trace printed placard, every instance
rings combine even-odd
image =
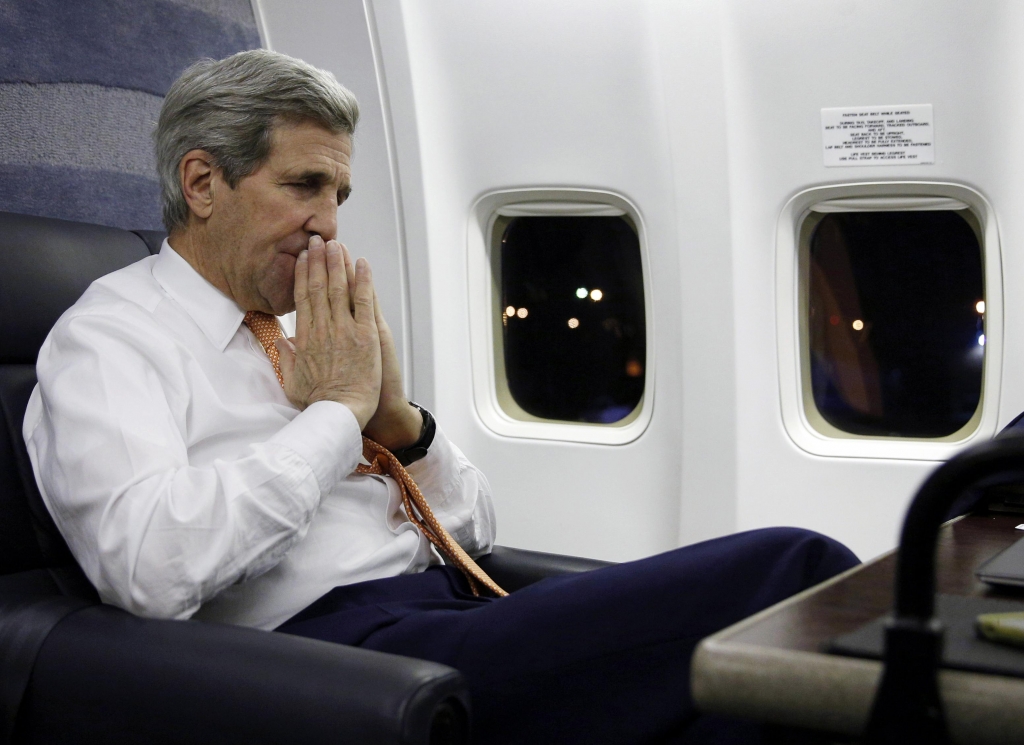
[[[934,164],[934,133],[932,104],[910,105],[825,108],[821,109],[822,130],[825,166],[903,165]]]

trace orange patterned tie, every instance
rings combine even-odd
[[[278,318],[274,315],[258,311],[247,311],[243,320],[245,324],[258,339],[272,363],[275,372],[283,389],[284,382],[280,367],[280,354],[275,344],[276,340],[284,337]]]
[[[363,455],[370,465],[360,464],[355,469],[360,474],[389,475],[398,485],[406,514],[432,544],[443,554],[450,564],[459,568],[465,576],[474,595],[479,595],[479,585],[483,585],[498,597],[508,596],[506,592],[492,580],[447,532],[434,515],[426,499],[412,478],[393,453],[383,446],[364,436],[363,441]],[[260,342],[271,361],[280,384],[284,387],[284,382],[280,367],[279,353],[274,342],[284,336],[276,316],[258,311],[248,311],[243,320]]]

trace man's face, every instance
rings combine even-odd
[[[326,241],[336,237],[338,206],[349,196],[351,176],[350,170],[351,138],[346,134],[335,134],[311,122],[279,124],[273,129],[270,155],[261,167],[231,189],[216,169],[214,174],[215,206],[208,223],[211,256],[204,257],[208,266],[225,284],[231,297],[245,310],[259,310],[279,315],[294,310],[294,268],[297,257],[313,234],[318,234]]]

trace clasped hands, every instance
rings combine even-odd
[[[369,264],[363,257],[354,264],[346,247],[334,240],[325,241],[315,234],[295,262],[294,293],[296,309],[296,336],[277,341],[285,393],[291,402],[302,409],[317,401],[328,400],[342,403],[353,412],[364,435],[392,450],[407,447],[418,439],[422,426],[422,415],[406,400],[393,336],[381,312]]]

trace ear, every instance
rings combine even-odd
[[[214,169],[212,156],[204,150],[196,149],[186,153],[179,162],[179,177],[185,199],[194,215],[201,219],[208,219],[212,213],[214,197]]]

